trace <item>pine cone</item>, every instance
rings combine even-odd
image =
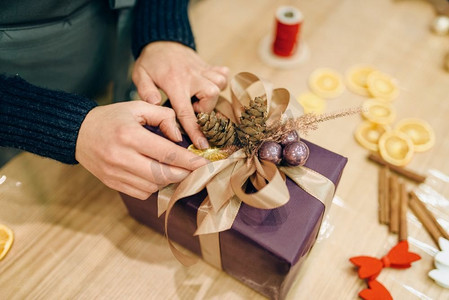
[[[240,118],[240,123],[236,128],[238,138],[241,144],[249,149],[250,149],[257,145],[264,136],[266,130],[267,110],[267,102],[265,97],[256,97],[255,99],[250,101],[249,107],[245,107],[245,109]]]
[[[205,113],[201,113],[197,115],[197,121],[203,133],[206,137],[211,145],[211,146],[222,147],[234,145],[237,141],[234,125],[231,120],[217,115],[214,111],[209,114]]]

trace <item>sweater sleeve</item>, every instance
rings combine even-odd
[[[137,58],[145,45],[155,41],[174,41],[185,45],[195,50],[195,44],[193,35],[188,17],[188,0],[138,0],[135,9],[135,17],[132,44],[133,55]]]
[[[76,164],[75,153],[77,137],[81,124],[88,112],[97,105],[94,101],[81,96],[60,91],[54,91],[40,88],[30,84],[18,76],[8,77],[0,74],[0,146],[9,147],[20,149],[69,164]]]

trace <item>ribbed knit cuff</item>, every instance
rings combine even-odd
[[[76,143],[80,126],[88,112],[97,105],[93,100],[77,95],[59,91],[53,91],[33,86],[18,76],[10,77],[0,75],[0,146],[11,147],[20,149],[57,160],[64,163],[71,164],[77,163],[75,156]]]
[[[138,0],[135,10],[135,16],[132,46],[133,53],[136,59],[144,47],[151,42],[160,41],[174,41],[185,45],[195,50],[195,44],[188,16],[188,0]]]

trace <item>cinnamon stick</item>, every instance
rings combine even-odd
[[[441,236],[449,240],[449,235],[441,226],[430,211],[429,211],[425,205],[418,197],[414,192],[410,193],[409,205],[418,219],[419,219],[436,244],[438,245],[438,240]]]
[[[409,196],[406,187],[406,185],[403,181],[400,185],[400,191],[399,196],[400,194],[399,224],[399,232],[398,237],[399,241],[406,240],[407,240],[408,233],[407,222],[407,218],[408,202]]]
[[[399,232],[399,199],[400,195],[399,190],[399,184],[398,177],[394,174],[390,174],[389,181],[389,192],[390,214],[390,219],[389,228],[390,232],[395,233]]]
[[[425,181],[426,177],[422,175],[408,169],[390,164],[381,158],[378,154],[374,153],[370,153],[368,157],[371,161],[375,162],[383,166],[388,166],[391,171],[393,171],[398,174],[418,183],[421,183]]]
[[[388,167],[383,166],[379,169],[378,178],[378,211],[379,223],[382,224],[388,224],[389,222],[389,216],[388,189],[388,181],[389,171]]]

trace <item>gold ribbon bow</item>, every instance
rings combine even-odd
[[[171,211],[178,200],[195,194],[206,188],[208,195],[199,207],[197,215],[197,229],[194,235],[199,235],[203,259],[221,269],[218,233],[230,229],[240,208],[241,202],[260,209],[274,209],[287,203],[290,197],[285,181],[285,174],[307,192],[322,202],[327,207],[331,203],[335,188],[334,184],[326,177],[306,167],[278,167],[270,162],[259,160],[255,155],[249,163],[247,156],[241,148],[232,154],[229,158],[210,163],[194,171],[180,183],[170,185],[159,192],[158,201],[158,212],[159,216],[166,212],[165,219],[166,233],[170,248],[177,259],[186,266],[194,264],[197,258],[185,254],[178,250],[168,236],[168,219]],[[248,105],[249,101],[257,96],[266,96],[268,113],[267,124],[280,120],[282,116],[293,117],[297,116],[302,112],[301,108],[286,89],[272,89],[270,84],[260,79],[254,74],[244,72],[236,75],[231,82],[231,96],[232,104],[223,98],[219,99],[216,109],[237,124],[244,106]],[[249,178],[258,192],[247,194],[244,190]]]

